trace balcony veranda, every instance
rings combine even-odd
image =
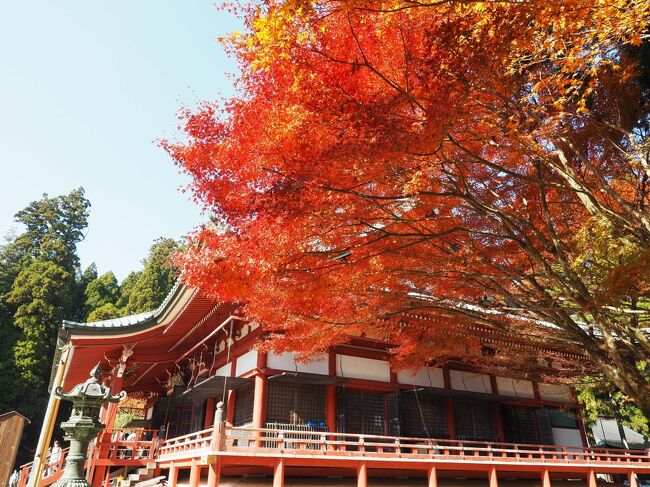
[[[342,469],[356,473],[358,486],[366,487],[368,474],[374,470],[396,470],[419,474],[427,478],[429,486],[437,486],[437,476],[446,472],[470,472],[487,477],[490,487],[497,487],[499,472],[507,472],[507,476],[541,477],[544,487],[551,486],[551,476],[587,479],[589,487],[596,487],[596,474],[609,474],[627,476],[630,487],[636,487],[636,474],[650,474],[650,456],[648,451],[619,450],[545,445],[534,445],[401,437],[324,432],[298,431],[287,429],[220,426],[165,440],[158,439],[157,432],[139,433],[136,439],[126,441],[118,431],[104,432],[89,453],[88,476],[91,480],[97,466],[128,467],[144,466],[169,471],[168,485],[175,485],[179,470],[190,469],[189,487],[198,487],[203,470],[208,469],[208,487],[218,486],[221,474],[238,467],[258,467],[273,472],[273,486],[278,487],[284,485],[285,468],[303,468]],[[57,475],[47,475],[38,485],[47,486],[60,477],[62,461],[56,470]],[[29,464],[22,467],[21,486],[29,472]]]
[[[372,469],[417,471],[428,478],[429,486],[437,486],[437,474],[445,472],[484,472],[492,487],[498,486],[498,472],[541,476],[545,487],[549,487],[551,475],[560,475],[567,478],[587,478],[590,487],[595,486],[595,474],[610,474],[628,476],[632,487],[636,484],[635,474],[650,474],[650,457],[647,451],[615,450],[591,448],[429,439],[357,434],[299,431],[279,429],[224,426],[221,432],[208,429],[164,441],[157,450],[156,461],[161,468],[170,468],[171,485],[179,468],[191,468],[195,470],[190,479],[190,486],[197,484],[203,466],[207,466],[218,476],[220,470],[238,466],[263,466],[273,470],[275,487],[283,485],[284,469],[290,467],[343,468],[357,472],[359,486],[366,486],[368,473]]]

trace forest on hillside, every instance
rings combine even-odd
[[[19,464],[29,461],[37,440],[48,398],[48,383],[59,329],[63,320],[83,322],[103,320],[148,311],[158,307],[175,282],[177,272],[170,262],[170,254],[179,248],[179,243],[169,238],[156,239],[142,263],[142,268],[130,272],[120,283],[112,271],[100,272],[94,263],[82,270],[76,244],[82,241],[86,233],[91,204],[81,187],[65,195],[50,197],[46,195],[17,212],[14,217],[19,229],[6,236],[0,247],[0,369],[0,413],[16,410],[31,420],[25,431],[18,459]],[[70,412],[65,408],[61,409],[60,417]]]

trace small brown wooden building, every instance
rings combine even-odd
[[[4,487],[8,484],[13,468],[25,423],[29,423],[28,419],[16,411],[11,411],[0,415],[0,486]]]

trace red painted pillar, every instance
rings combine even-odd
[[[284,487],[284,471],[285,469],[283,460],[280,460],[274,467],[273,483],[273,487]]]
[[[98,436],[97,454],[92,456],[102,459],[108,458],[112,434],[111,430],[113,429],[116,415],[118,408],[118,403],[108,403],[108,405],[102,405],[100,412],[100,419],[105,425],[105,429]],[[110,381],[110,387],[111,395],[117,395],[121,390],[123,383],[123,375],[126,365],[125,360],[116,366]],[[89,469],[91,473],[89,480],[92,487],[98,487],[103,485],[106,474],[109,468],[105,466],[97,466],[95,469],[91,458]]]
[[[453,401],[452,397],[445,397],[443,403],[446,424],[450,439],[452,440],[456,439],[456,431],[455,414]],[[451,389],[450,373],[448,368],[443,368],[443,375],[444,385],[445,389]]]
[[[329,432],[337,432],[337,418],[336,395],[337,388],[333,384],[326,387],[326,421]],[[328,375],[331,377],[336,377],[337,375],[336,359],[337,355],[334,349],[330,349],[328,352]]]
[[[211,464],[209,466],[207,487],[218,487],[220,482],[220,463],[217,459]]]
[[[588,487],[597,487],[597,482],[595,473],[596,472],[592,469],[588,471],[587,476],[587,481]]]
[[[542,487],[551,487],[550,472],[546,469],[545,468],[542,472],[541,477],[542,483]]]
[[[265,421],[266,401],[267,379],[264,370],[266,366],[266,353],[259,352],[258,357],[258,369],[255,378],[255,382],[253,416],[253,428],[263,428]]]
[[[444,410],[448,433],[451,440],[456,440],[456,430],[455,415],[453,399],[450,397],[445,397],[443,403]]]
[[[169,470],[168,479],[168,483],[169,487],[176,487],[177,483],[178,474],[178,470],[176,466],[172,463],[170,466]]]
[[[492,404],[492,412],[493,418],[495,425],[496,432],[499,442],[506,442],[502,415],[500,403],[496,402]],[[497,381],[495,376],[491,373],[490,380],[492,393],[496,395],[499,394]]]
[[[495,423],[495,427],[497,436],[499,442],[504,442],[506,441],[505,437],[505,433],[501,411],[501,404],[496,402],[492,403],[492,411],[493,419]]]
[[[226,422],[230,425],[234,425],[235,413],[235,406],[237,393],[236,390],[229,390],[228,393],[226,411]]]
[[[260,352],[258,354],[258,364],[255,380],[253,412],[253,428],[263,428],[265,424],[267,393],[267,378],[265,373],[266,363],[266,353]],[[258,438],[262,436],[260,432],[253,432],[253,436]],[[259,441],[256,446],[260,446]]]
[[[193,459],[190,472],[189,487],[199,487],[200,481],[201,466]]]
[[[357,471],[357,487],[366,487],[368,486],[367,479],[367,467],[365,463],[362,463],[358,466]]]
[[[437,487],[437,472],[435,466],[430,466],[427,473],[428,487]]]
[[[263,428],[265,424],[265,417],[267,393],[267,377],[261,373],[255,377],[254,403],[253,408],[253,428]],[[254,432],[253,437],[260,437],[262,433],[258,432]]]
[[[489,471],[489,487],[498,487],[498,480],[496,468],[492,467]]]
[[[337,427],[336,396],[336,385],[328,385],[326,391],[326,421],[329,432],[336,432]]]
[[[111,395],[116,395],[121,391],[123,383],[123,374],[126,364],[118,365],[117,369],[118,369],[111,382],[111,388],[110,386]],[[104,424],[106,429],[112,429],[114,426],[115,419],[118,407],[118,403],[109,403],[107,407],[105,420]]]
[[[206,404],[206,408],[204,424],[204,429],[210,428],[213,424],[214,420],[215,400],[214,398],[210,399],[207,399]]]

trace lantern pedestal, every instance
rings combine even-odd
[[[99,414],[102,404],[109,402],[118,402],[126,397],[126,392],[122,392],[116,396],[111,396],[110,389],[99,382],[99,378],[101,374],[101,370],[98,365],[90,372],[90,378],[85,382],[76,386],[68,393],[63,393],[60,386],[53,393],[62,400],[72,401],[73,405],[72,413],[69,419],[60,425],[65,432],[65,439],[70,441],[70,445],[62,478],[55,483],[55,487],[89,487],[84,472],[84,467],[89,443],[105,426],[99,422]]]

